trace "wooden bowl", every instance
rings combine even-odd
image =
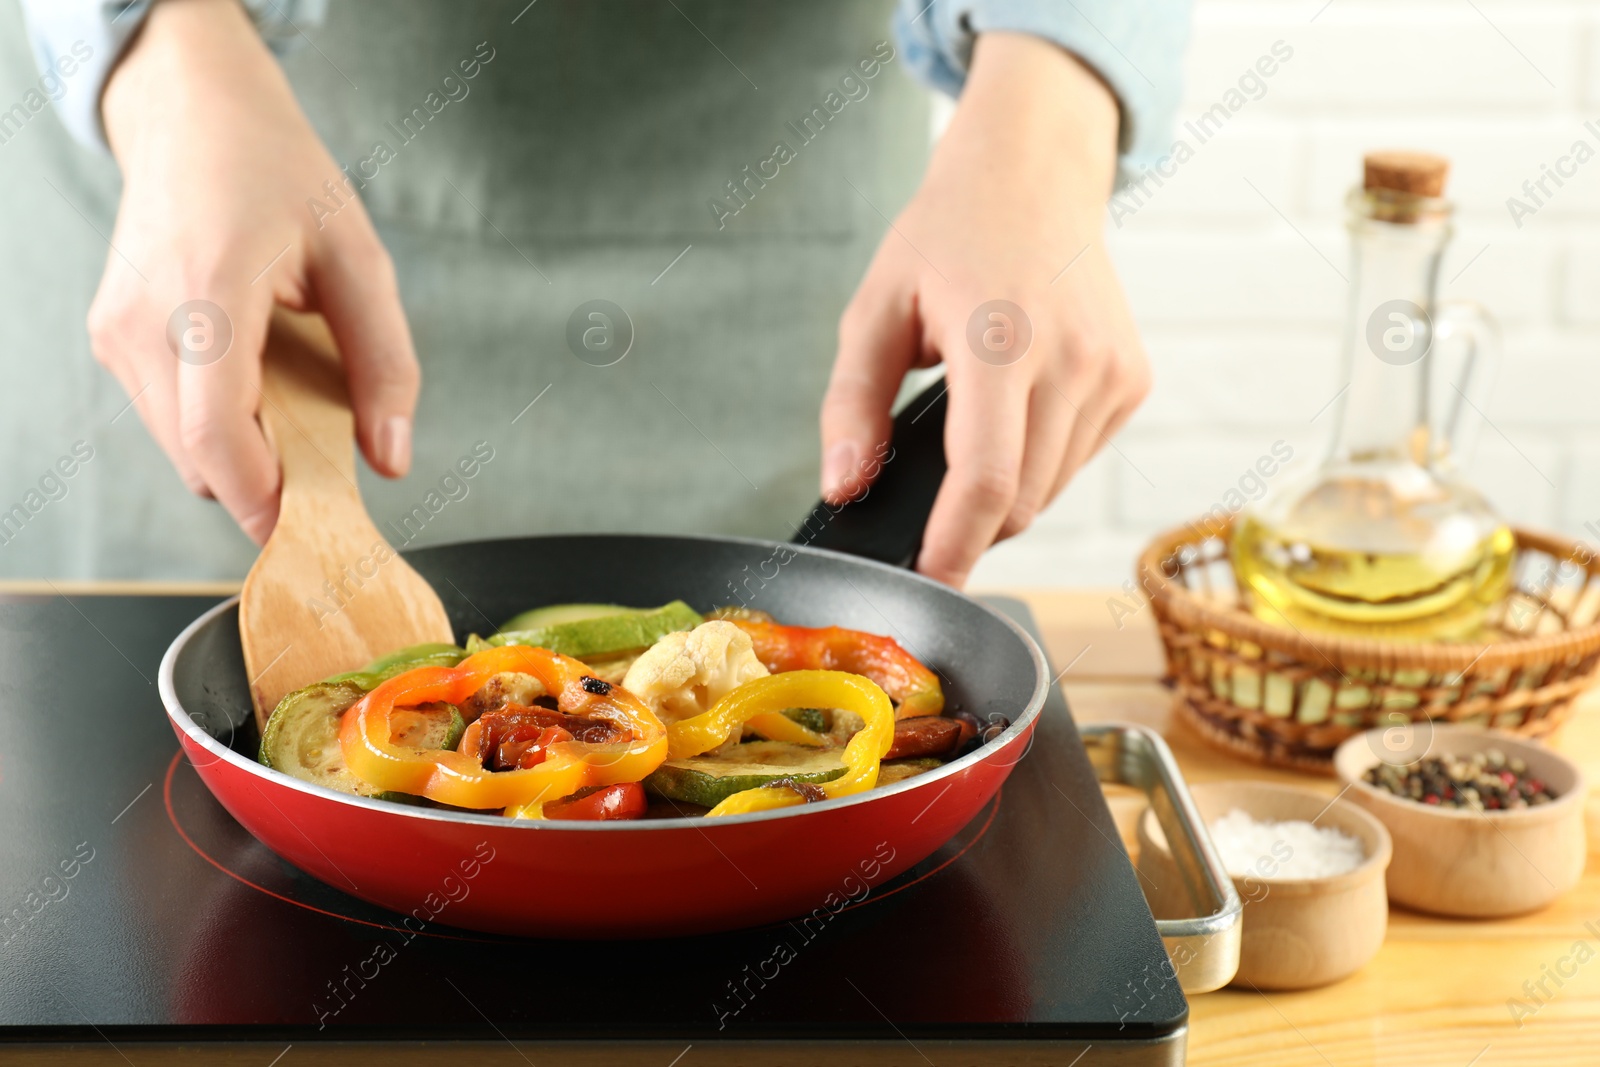
[[[1308,879],[1276,877],[1278,860],[1269,855],[1256,862],[1253,873],[1232,877],[1244,905],[1240,962],[1233,983],[1259,989],[1301,989],[1328,984],[1355,972],[1373,957],[1384,940],[1388,915],[1384,874],[1391,857],[1390,836],[1379,821],[1354,805],[1304,788],[1260,782],[1217,782],[1192,785],[1190,790],[1206,825],[1237,808],[1258,821],[1315,821],[1317,826],[1338,830],[1361,841],[1366,857],[1359,866],[1342,874]],[[1183,917],[1187,903],[1182,877],[1152,810],[1146,809],[1138,823],[1139,858],[1137,866],[1152,910],[1157,918]]]
[[[1588,786],[1577,764],[1542,746],[1502,733],[1441,724],[1431,726],[1431,743],[1425,735],[1427,725],[1413,727],[1423,734],[1404,758],[1407,763],[1429,755],[1468,755],[1494,747],[1521,760],[1556,793],[1550,803],[1530,808],[1485,812],[1430,806],[1403,798],[1360,780],[1364,772],[1381,761],[1386,730],[1373,730],[1346,740],[1335,753],[1334,770],[1348,786],[1345,796],[1378,818],[1386,826],[1394,841],[1394,860],[1388,874],[1389,899],[1410,908],[1454,917],[1485,918],[1523,914],[1546,906],[1576,885],[1583,872],[1586,856],[1584,806]]]

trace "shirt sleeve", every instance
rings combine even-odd
[[[1181,59],[1188,37],[1191,0],[900,0],[894,16],[894,33],[908,67],[925,82],[952,95],[958,95],[969,67],[976,36],[988,30],[1026,32],[1056,43],[1090,66],[1110,87],[1120,106],[1119,154],[1122,171],[1152,163],[1171,147],[1167,142],[1182,92]]]
[[[75,141],[103,152],[109,151],[98,105],[106,79],[148,15],[152,0],[20,0],[37,67],[43,78],[58,87],[49,94],[63,124]],[[280,56],[304,40],[302,29],[322,23],[328,0],[241,0],[268,46]]]

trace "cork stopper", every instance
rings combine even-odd
[[[1391,150],[1369,152],[1364,157],[1363,188],[1368,191],[1384,190],[1423,197],[1436,198],[1442,196],[1449,169],[1449,161],[1443,157],[1422,152]]]

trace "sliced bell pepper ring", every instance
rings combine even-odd
[[[866,725],[847,742],[841,758],[847,770],[840,778],[806,788],[824,799],[860,793],[876,785],[881,759],[892,743],[894,731],[894,710],[882,688],[871,680],[851,672],[820,670],[793,670],[751,680],[732,691],[703,713],[667,726],[670,758],[687,758],[712,750],[754,718],[793,707],[825,707],[851,711],[861,716]],[[771,810],[804,802],[810,797],[793,788],[763,787],[736,792],[710,810],[712,816]]]
[[[533,800],[524,803],[509,805],[505,808],[502,814],[509,819],[534,820],[541,820],[545,818],[543,812],[544,800]]]
[[[437,802],[470,809],[504,808],[563,797],[589,786],[640,781],[667,757],[667,734],[660,720],[633,695],[594,677],[582,662],[546,650],[525,646],[509,646],[478,652],[453,668],[423,667],[384,681],[343,714],[339,739],[347,767],[356,777],[376,788],[424,796]],[[628,729],[630,739],[606,743],[562,742],[550,745],[543,761],[532,767],[501,771],[488,770],[473,750],[419,750],[390,743],[390,717],[396,706],[412,706],[437,701],[459,705],[496,675],[507,671],[534,675],[565,712],[606,719]]]
[[[837,670],[862,675],[874,681],[898,704],[895,717],[902,718],[941,714],[945,702],[938,677],[891,638],[835,626],[816,628],[789,626],[748,618],[727,619],[751,637],[757,658],[774,674],[803,670]]]
[[[820,747],[826,744],[828,739],[779,712],[768,712],[750,717],[747,725],[768,740],[781,741],[815,747]]]

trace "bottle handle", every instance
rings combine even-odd
[[[1433,346],[1429,356],[1430,394],[1435,400],[1434,409],[1445,417],[1434,425],[1429,460],[1434,463],[1459,464],[1471,454],[1483,422],[1488,421],[1485,412],[1500,362],[1502,349],[1500,329],[1491,315],[1481,305],[1466,300],[1437,303],[1432,316]]]

